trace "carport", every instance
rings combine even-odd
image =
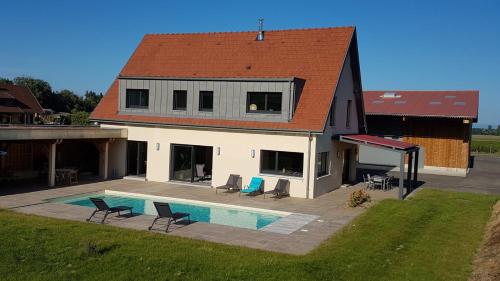
[[[399,199],[403,199],[407,195],[411,193],[416,186],[418,174],[418,157],[419,147],[413,144],[397,140],[368,135],[340,135],[338,139],[342,142],[373,147],[379,149],[395,152],[400,154],[399,189]],[[406,193],[404,184],[405,182],[404,175],[405,177],[405,156],[408,155],[408,163],[406,185]]]
[[[56,173],[56,157],[59,146],[61,150],[59,154],[64,153],[66,158],[71,158],[82,154],[81,150],[85,149],[83,143],[96,148],[98,152],[98,173],[101,179],[108,179],[110,171],[115,169],[109,165],[110,153],[110,145],[115,145],[118,141],[122,142],[124,148],[128,132],[124,129],[107,129],[94,126],[2,126],[0,129],[0,149],[4,155],[0,157],[0,163],[4,170],[6,156],[13,151],[9,152],[9,148],[16,144],[26,143],[31,144],[36,144],[43,147],[48,161],[47,169],[48,179],[48,186],[54,186]],[[35,163],[38,161],[33,155],[26,155]],[[74,164],[80,161],[87,161],[83,158],[81,159],[72,159]],[[27,151],[25,154],[29,154],[34,152]],[[66,143],[66,146],[61,146]]]

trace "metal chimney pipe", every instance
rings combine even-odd
[[[263,41],[264,39],[264,35],[263,26],[264,18],[263,20],[262,18],[258,20],[259,24],[259,30],[258,34],[256,38],[256,41]]]

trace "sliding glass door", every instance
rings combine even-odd
[[[139,141],[127,141],[127,175],[138,176],[145,176],[147,167],[147,142]]]
[[[171,149],[171,180],[190,182],[210,182],[212,173],[212,158],[213,148],[208,146],[200,146],[177,144],[172,144]]]
[[[172,145],[172,167],[173,165],[172,173],[173,171],[172,179],[179,181],[184,181],[193,182],[193,169],[192,165],[193,161],[193,147],[185,145]]]

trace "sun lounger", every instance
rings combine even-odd
[[[104,223],[104,222],[108,215],[114,213],[118,213],[118,215],[122,215],[119,213],[123,211],[129,211],[131,215],[132,213],[132,207],[126,206],[121,206],[109,207],[106,202],[102,199],[98,198],[90,198],[90,199],[96,207],[96,208],[89,218],[85,221],[90,222],[91,218],[97,213],[101,212],[104,213],[104,216],[100,223]]]
[[[251,194],[262,193],[263,189],[263,185],[264,181],[262,178],[256,177],[252,177],[251,181],[249,185],[245,186],[245,188],[241,189],[240,193]]]
[[[235,174],[231,174],[228,179],[226,184],[225,185],[216,187],[216,194],[219,189],[223,189],[227,191],[237,191],[241,188],[238,187],[238,181],[240,177],[239,175]]]
[[[165,232],[168,232],[169,225],[173,222],[177,222],[179,219],[187,217],[188,218],[188,222],[191,223],[190,217],[190,213],[185,213],[177,212],[173,213],[168,203],[158,202],[153,202],[158,214],[154,220],[152,224],[147,230],[151,230],[157,221],[164,218],[168,220]]]
[[[279,179],[274,189],[266,192],[264,192],[264,199],[266,194],[270,194],[274,195],[274,198],[281,198],[287,196],[289,196],[289,181],[285,179]]]

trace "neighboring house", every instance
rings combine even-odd
[[[472,123],[477,122],[479,91],[364,91],[363,95],[367,124],[368,134],[402,140],[420,146],[421,173],[429,173],[466,176],[470,162],[470,148]],[[387,167],[399,165],[399,157],[366,147],[360,147],[359,163],[361,167],[386,169]]]
[[[115,141],[110,148],[110,166],[117,167],[112,173],[118,176],[125,175],[135,179],[162,182],[172,181],[211,186],[224,185],[230,173],[242,175],[242,185],[248,184],[253,176],[264,177],[266,189],[273,187],[279,178],[288,178],[292,197],[313,198],[339,187],[343,180],[355,180],[357,145],[336,140],[339,135],[365,133],[365,120],[362,101],[362,92],[356,33],[355,27],[267,31],[259,33],[253,32],[237,32],[178,34],[151,34],[145,36],[91,116],[92,120],[100,123],[102,128],[127,128],[128,141]]]
[[[42,114],[43,110],[35,97],[27,87],[2,83],[0,83],[0,124],[32,124],[36,114]]]

